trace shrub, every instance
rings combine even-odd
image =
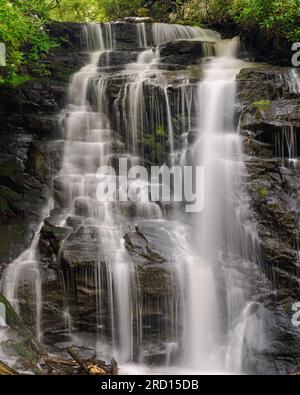
[[[40,61],[54,44],[49,38],[47,33],[44,29],[44,20],[41,12],[42,10],[41,1],[37,10],[33,8],[34,1],[30,2],[22,0],[16,0],[12,3],[5,0],[0,0],[0,41],[6,45],[7,61],[7,65],[0,68],[0,83],[10,83],[13,85],[18,85],[26,80],[26,76],[21,75],[22,66],[26,66],[30,65],[34,70],[40,73],[44,73],[45,69]]]

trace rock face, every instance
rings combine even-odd
[[[288,295],[298,295],[299,277],[298,246],[299,222],[299,173],[298,164],[294,160],[299,153],[299,144],[297,140],[300,124],[300,95],[292,91],[288,69],[270,67],[265,67],[242,70],[237,79],[238,83],[238,97],[243,106],[241,123],[242,131],[245,136],[245,146],[246,152],[249,156],[247,163],[250,179],[248,185],[252,202],[259,226],[259,234],[261,238],[264,269],[272,280],[278,292],[279,299]]]
[[[33,75],[29,81],[19,88],[1,87],[0,98],[0,116],[1,120],[0,135],[1,142],[0,147],[0,240],[0,272],[4,263],[8,263],[28,247],[39,222],[42,208],[45,204],[47,187],[52,176],[60,167],[62,145],[54,140],[61,138],[58,127],[58,114],[65,102],[68,81],[72,73],[79,69],[86,59],[86,55],[80,51],[81,43],[80,37],[81,26],[77,24],[54,24],[49,27],[51,36],[61,44],[50,53],[45,62],[51,75],[43,78]]]
[[[246,164],[248,171],[247,188],[250,194],[252,207],[256,222],[261,249],[261,264],[263,270],[271,281],[274,288],[274,294],[266,304],[269,316],[267,327],[268,336],[272,339],[273,348],[269,350],[272,361],[280,372],[293,371],[299,362],[300,354],[294,350],[298,348],[299,331],[291,324],[292,310],[292,304],[299,299],[299,253],[298,240],[299,234],[300,194],[299,190],[300,180],[298,160],[294,159],[299,156],[299,127],[300,93],[294,91],[290,78],[291,70],[279,67],[261,66],[242,70],[237,77],[239,102],[241,106],[241,132],[244,136],[244,149],[247,156]],[[280,343],[280,338],[284,338],[284,349]]]
[[[199,63],[204,54],[204,46],[211,44],[202,42],[181,40],[179,41],[172,41],[167,43],[160,48],[160,52],[161,62],[166,64],[177,65],[190,65]]]
[[[129,51],[131,50],[136,51],[140,47],[137,34],[136,25],[135,23],[130,23],[119,21],[114,26],[114,31],[115,49],[121,51]],[[146,32],[146,36],[148,45],[150,46],[153,44],[152,33],[152,25],[147,22],[145,26]]]
[[[30,371],[36,374],[40,374],[41,372],[38,366],[38,362],[42,351],[40,345],[34,340],[34,336],[30,329],[26,326],[22,320],[5,297],[0,292],[0,305],[4,307],[5,314],[2,317],[3,310],[0,311],[0,326],[1,344],[0,342],[1,350],[1,357],[2,361],[6,362],[13,368],[17,369],[21,374]]]

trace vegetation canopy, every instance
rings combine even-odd
[[[159,21],[204,26],[220,24],[233,23],[245,31],[262,32],[265,37],[284,39],[291,42],[300,40],[300,0],[143,0],[10,0],[0,0],[0,42],[5,43],[7,51],[7,67],[0,67],[0,83],[9,83],[13,85],[18,85],[27,79],[25,72],[27,66],[41,74],[47,73],[42,62],[45,55],[55,44],[49,37],[45,25],[51,20],[77,22],[85,22],[96,21],[101,22],[119,19],[129,16],[150,16],[155,21]]]

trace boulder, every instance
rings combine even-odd
[[[159,252],[155,250],[155,246],[150,243],[146,237],[139,228],[137,225],[135,232],[129,232],[125,234],[124,238],[126,247],[129,252],[136,255],[140,256],[153,263],[162,263],[166,262],[166,258],[163,257]]]
[[[299,97],[291,93],[289,77],[290,69],[265,65],[255,68],[243,69],[237,77],[237,91],[238,99],[242,107],[240,124],[241,132],[244,137],[244,150],[247,157],[246,164],[248,172],[247,183],[247,188],[251,198],[250,201],[255,219],[262,253],[261,261],[265,272],[272,281],[280,299],[290,295],[295,295],[295,291],[298,287],[299,264],[297,247],[298,243],[299,225],[298,220],[300,213],[299,206],[300,196],[299,191],[300,179],[297,162],[290,161],[289,157],[295,158],[299,155],[300,146],[297,138],[300,130],[299,113],[300,106]]]
[[[212,45],[209,43],[205,43],[200,41],[190,40],[181,40],[179,41],[171,41],[167,43],[160,47],[160,61],[165,64],[180,65],[191,65],[199,63],[205,55],[204,45]]]
[[[137,31],[137,25],[134,23],[130,23],[122,21],[117,21],[119,22],[114,23],[112,27],[114,37],[115,49],[117,50],[126,51],[135,50],[139,48],[138,36]],[[152,37],[152,25],[147,23],[145,26],[148,45],[151,46],[153,42]]]
[[[251,103],[255,101],[268,100],[275,100],[286,95],[290,95],[289,76],[290,69],[280,67],[259,65],[258,67],[251,67],[242,69],[236,78],[237,86],[237,98],[240,103]]]
[[[108,67],[110,72],[115,70],[118,69],[122,69],[126,64],[135,62],[136,61],[138,56],[138,52],[134,51],[112,51],[110,52],[104,53],[99,59],[99,64],[98,62],[99,67]]]

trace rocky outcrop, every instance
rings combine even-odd
[[[237,77],[238,87],[238,97],[242,107],[241,128],[245,138],[245,150],[248,156],[246,164],[249,172],[248,189],[250,193],[252,205],[256,216],[261,244],[263,267],[276,288],[279,298],[283,298],[289,295],[298,295],[299,279],[299,260],[298,251],[299,219],[300,212],[299,207],[299,185],[300,180],[297,160],[293,160],[299,155],[299,143],[297,138],[299,133],[300,95],[292,91],[289,77],[290,69],[263,66],[257,68],[243,69]]]
[[[213,51],[213,46],[211,43],[207,43],[199,41],[179,40],[181,41],[172,41],[165,44],[160,48],[160,61],[165,64],[170,64],[170,65],[179,67],[183,65],[191,65],[195,64],[200,63],[201,59],[205,54],[204,47],[210,45]]]
[[[135,23],[131,23],[120,21],[115,23],[113,29],[114,38],[115,44],[115,49],[121,51],[128,51],[132,50],[135,51],[140,48],[137,32],[137,27]],[[153,46],[152,31],[152,25],[146,22],[145,27],[146,31],[146,35],[148,46]]]
[[[15,369],[24,374],[26,372],[30,371],[36,374],[40,374],[41,372],[38,366],[38,361],[42,352],[41,346],[37,343],[31,330],[25,325],[23,321],[5,297],[0,292],[0,335],[1,359]]]
[[[81,25],[69,23],[61,24],[55,23],[48,27],[50,34],[57,42],[58,46],[52,50],[44,62],[49,74],[43,77],[36,75],[29,70],[30,80],[20,87],[14,88],[1,86],[0,95],[0,116],[1,120],[0,137],[0,228],[0,273],[3,264],[11,261],[29,245],[36,230],[37,224],[40,220],[41,210],[46,202],[46,191],[52,176],[60,167],[62,145],[55,141],[61,138],[58,126],[58,112],[63,108],[67,91],[67,86],[70,76],[84,64],[86,56],[81,49]]]
[[[145,258],[148,261],[154,263],[163,263],[167,260],[157,251],[155,251],[155,246],[151,244],[139,228],[140,227],[136,226],[136,232],[129,232],[125,234],[124,238],[126,247],[129,252],[137,256]]]

